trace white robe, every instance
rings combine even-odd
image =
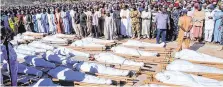
[[[49,25],[49,32],[54,33],[56,33],[56,29],[55,18],[54,14],[47,14],[48,21]]]
[[[130,12],[127,8],[127,10],[121,9],[120,13],[120,17],[126,16],[125,17],[127,18],[124,19],[123,17],[121,20],[121,35],[130,36],[132,36],[132,33],[130,25]]]
[[[94,56],[95,59],[100,62],[109,63],[121,64],[128,65],[140,66],[143,67],[144,65],[144,63],[142,62],[137,62],[130,60],[128,60],[122,57],[109,53],[101,53],[99,54]]]
[[[214,25],[215,23],[213,16],[214,18],[214,11],[210,12],[211,11],[206,11],[205,14],[205,32],[204,30],[205,36],[205,41],[211,42],[212,41],[212,37],[214,29]],[[209,19],[208,17],[212,17],[213,19]]]
[[[54,69],[51,69],[48,73],[49,75],[53,77],[61,80],[70,81],[84,82],[88,83],[103,84],[110,84],[113,82],[109,79],[106,79],[100,78],[93,76],[89,75],[76,71],[71,70],[71,69],[60,66]]]
[[[108,17],[106,15],[104,25],[104,32],[105,38],[109,40],[113,40],[115,35],[116,27],[114,20],[112,16]]]
[[[191,75],[193,74],[188,74],[176,71],[163,71],[165,72],[160,72],[155,75],[155,78],[159,81],[163,82],[164,83],[178,85],[184,86],[195,87],[221,87],[223,86],[222,82],[216,80],[203,77],[199,76]]]
[[[41,21],[41,17],[42,13],[38,14],[36,14],[36,16],[38,27],[38,32],[42,33],[43,32],[45,31],[42,25]]]
[[[128,40],[128,41],[122,44],[122,45],[127,46],[141,47],[164,47],[165,45],[165,43],[157,44],[150,43],[138,41],[136,40]]]
[[[201,53],[191,50],[187,49],[185,49],[181,50],[181,51],[176,53],[175,55],[175,59],[176,58],[187,60],[195,61],[206,62],[219,63],[223,63],[223,59],[221,58],[216,57]]]
[[[206,66],[198,64],[194,64],[188,61],[184,60],[175,60],[169,64],[166,68],[166,70],[180,71],[187,72],[197,72],[208,73],[212,73],[223,74],[223,69],[220,69],[213,67]]]
[[[147,18],[149,19],[147,20],[142,20],[142,29],[141,34],[143,35],[147,35],[145,36],[149,37],[150,31],[150,27],[151,23],[150,25],[151,21],[151,17],[152,15],[150,11],[146,12],[147,11],[143,11],[141,15],[141,17],[142,19]]]
[[[76,26],[75,23],[76,25],[74,17],[76,13],[74,10],[71,10],[70,13],[71,18],[72,22],[71,20],[72,24],[72,27],[76,33],[77,30],[76,29],[77,24]]]
[[[130,48],[119,46],[115,47],[112,47],[111,49],[114,53],[123,54],[135,56],[148,56],[146,57],[151,56],[157,56],[158,54],[159,53],[152,52],[148,52],[135,49],[131,48]]]

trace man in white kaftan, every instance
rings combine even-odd
[[[130,10],[129,10],[127,5],[123,8],[125,9],[121,9],[120,13],[121,21],[121,35],[131,37],[132,35],[132,31],[130,25]]]
[[[204,30],[205,36],[205,41],[211,42],[212,41],[212,37],[214,29],[214,26],[215,22],[213,16],[214,18],[214,12],[212,6],[207,7],[209,8],[205,13],[205,32]]]
[[[113,16],[110,15],[110,12],[107,12],[107,16],[105,17],[104,30],[104,34],[106,39],[109,40],[113,40],[115,35],[116,27],[113,17]]]
[[[146,9],[141,13],[142,23],[142,28],[141,35],[146,36],[144,37],[150,38],[151,34],[150,36],[150,27],[151,23],[150,25],[151,21],[151,18],[152,14],[149,8],[147,6]]]

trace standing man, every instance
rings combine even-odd
[[[87,35],[87,29],[86,24],[87,20],[87,16],[83,11],[81,8],[80,13],[81,11],[80,15],[80,19],[81,33],[82,37],[86,37]]]
[[[204,31],[205,35],[205,41],[210,42],[212,41],[212,37],[214,29],[214,24],[215,22],[213,18],[214,16],[214,10],[213,12],[214,7],[211,5],[210,5],[206,8],[208,8],[205,13],[205,33]]]
[[[162,7],[161,10],[161,12],[156,15],[155,20],[156,25],[157,29],[156,43],[159,44],[160,42],[160,35],[162,38],[162,42],[164,42],[165,44],[166,40],[166,36],[167,26],[170,26],[170,22],[169,15],[167,13],[167,9],[164,7]],[[168,27],[169,29],[171,28],[169,27]]]
[[[144,37],[145,38],[150,38],[151,34],[150,32],[150,28],[151,22],[150,24],[151,20],[151,16],[152,16],[151,12],[148,8],[147,6],[144,11],[143,11],[141,15],[142,21],[142,29],[141,33]]]
[[[179,31],[177,40],[178,42],[178,46],[177,51],[183,50],[181,49],[184,48],[186,49],[189,48],[190,44],[190,34],[189,36],[190,32],[190,31],[192,27],[192,18],[189,16],[187,16],[187,10],[186,9],[182,11],[182,14],[183,16],[179,18],[178,27],[179,25]]]
[[[199,42],[201,40],[202,36],[203,25],[205,17],[205,15],[204,11],[201,10],[201,8],[197,2],[195,5],[195,10],[193,14],[193,27],[191,32],[192,36],[192,40],[198,41]]]
[[[172,35],[171,40],[172,41],[176,40],[178,32],[178,22],[181,12],[180,13],[180,8],[181,7],[177,6],[173,9],[172,15],[171,13],[171,17],[173,20],[173,26],[172,29],[173,27],[172,31],[173,29],[172,34],[171,37]],[[170,26],[169,25],[169,27],[170,27]]]
[[[74,17],[76,13],[76,7],[72,7],[74,8],[70,11],[71,21],[72,28],[73,28],[76,34],[77,34],[76,29],[75,21],[75,17]]]
[[[139,18],[141,17],[140,13],[137,9],[135,5],[133,7],[133,11],[130,12],[131,21],[132,25],[132,29],[133,33],[132,31],[133,35],[132,33],[133,37],[132,38],[134,39],[136,35],[139,40],[140,38],[140,22]]]
[[[74,27],[75,31],[75,32],[80,39],[81,37],[81,33],[82,35],[80,24],[80,13],[78,9],[76,7],[75,11],[76,9],[76,13],[74,15],[75,29]]]
[[[151,32],[152,38],[155,38],[156,37],[156,33],[157,29],[155,20],[156,16],[158,13],[158,6],[155,6],[152,11],[152,23]]]
[[[26,31],[31,31],[31,26],[30,26],[32,19],[31,15],[28,10],[26,10],[25,15],[23,19]]]
[[[56,28],[55,19],[56,21],[53,9],[49,9],[51,10],[49,11],[47,17],[48,15],[49,28],[49,33],[52,34],[56,34]]]
[[[56,18],[55,22],[56,20],[57,33],[62,33],[62,28],[61,25],[62,27],[61,23],[62,19],[61,18],[61,13],[59,8],[56,8],[55,14]]]
[[[223,5],[222,3],[219,7],[219,10],[215,12],[214,17],[215,22],[214,35],[214,42],[220,42],[221,40],[221,33],[223,30],[221,27],[222,27],[223,17]]]
[[[129,23],[130,15],[129,16],[130,12],[127,5],[125,5],[125,6],[122,7],[124,8],[120,11],[121,23],[121,35],[124,35],[122,36],[127,37],[131,36],[132,32],[131,34],[128,32],[131,32],[131,29],[128,28],[130,28],[129,25],[130,27]]]
[[[109,11],[107,11],[106,14],[108,16],[105,17],[104,30],[104,34],[106,39],[109,40],[113,40],[115,35],[115,33],[114,33],[116,30],[116,28],[114,20]]]
[[[70,34],[70,29],[68,16],[66,11],[68,10],[65,8],[63,8],[63,11],[61,13],[62,22],[64,31],[62,31],[66,34]]]
[[[49,33],[49,25],[47,16],[46,9],[42,9],[41,20],[41,21],[43,28],[43,32],[45,33]]]
[[[121,22],[120,11],[120,7],[119,6],[115,7],[114,11],[115,10],[113,14],[116,25],[116,27],[117,31],[116,29],[117,32],[116,32],[118,36],[121,35],[120,32],[121,28],[120,30],[121,26]]]
[[[99,38],[98,37],[98,24],[99,18],[99,14],[94,11],[96,10],[92,10],[92,27],[93,37]]]

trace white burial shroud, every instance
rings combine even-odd
[[[32,65],[36,67],[41,67],[50,68],[54,68],[57,66],[55,64],[47,61],[42,58],[40,58],[36,56],[26,56],[25,58],[25,62],[30,65]]]
[[[21,45],[20,45],[16,48],[19,49],[29,51],[39,53],[43,53],[47,51],[48,50],[44,49],[37,48],[23,44]],[[41,45],[40,44],[40,46],[41,46]]]
[[[59,55],[49,51],[45,54],[44,53],[44,58],[49,61],[59,63],[65,65],[69,67],[71,65],[73,65],[73,69],[74,68],[79,71],[83,71],[93,73],[97,73],[111,75],[126,76],[128,75],[129,71],[127,70],[120,70],[109,67],[104,66],[104,65],[93,63],[84,62],[80,62],[73,60],[72,59],[65,56]]]
[[[110,43],[114,43],[116,41],[112,40],[107,40],[99,39],[88,37],[86,38],[81,39],[84,41],[86,41],[96,43],[101,43],[105,44]]]
[[[187,74],[182,72],[174,71],[163,71],[165,72],[160,72],[155,75],[155,78],[159,81],[163,82],[164,83],[176,85],[179,85],[193,87],[222,87],[223,85],[223,83],[219,81],[212,79],[207,78],[199,76],[196,76],[191,74]]]
[[[87,41],[88,40],[77,40],[71,44],[71,46],[78,47],[105,47],[105,45],[95,43]]]
[[[39,41],[33,41],[33,42],[28,44],[28,46],[29,46],[42,49],[49,50],[53,50],[54,48],[54,47],[47,44],[43,43]]]
[[[137,62],[130,60],[128,60],[122,57],[115,55],[111,53],[100,53],[94,56],[94,57],[97,61],[107,63],[112,63],[126,65],[130,65],[139,66],[143,67],[144,65],[144,63],[142,62]]]
[[[165,45],[165,43],[157,44],[144,42],[133,40],[128,40],[128,41],[122,44],[122,45],[127,46],[141,47],[164,47]]]
[[[115,53],[121,54],[125,54],[135,56],[157,56],[158,54],[159,53],[151,52],[143,51],[131,48],[130,48],[119,46],[115,47],[112,47],[111,50]]]
[[[30,85],[34,87],[45,86],[51,86],[49,87],[53,86],[52,87],[58,86],[59,87],[59,86],[60,85],[54,84],[52,80],[48,78],[43,78],[39,80],[39,81],[32,85]]]
[[[68,40],[66,39],[58,38],[55,36],[47,36],[43,38],[42,37],[42,42],[48,42],[62,44],[67,44],[68,42]]]
[[[206,66],[198,64],[194,64],[188,61],[184,60],[175,60],[172,62],[168,65],[167,64],[166,70],[180,71],[187,72],[195,72],[210,73],[223,74],[223,70],[221,69],[220,69],[213,67]]]
[[[22,50],[24,49],[19,49],[15,47],[13,48],[17,54],[21,54],[22,56],[27,55],[35,55],[39,53],[37,53],[32,51]],[[22,58],[24,58],[23,56]],[[21,56],[20,55],[20,57],[21,57]]]
[[[223,63],[223,59],[221,58],[216,57],[201,53],[191,50],[187,49],[183,49],[182,51],[178,52],[175,53],[175,58],[177,58],[191,61],[195,61],[206,62],[219,63]]]
[[[70,57],[68,56],[77,56],[86,57],[86,58],[90,57],[90,54],[88,53],[86,53],[78,51],[68,48],[63,47],[59,47],[53,51],[55,53],[61,55]]]
[[[122,70],[116,69],[109,67],[107,67],[103,65],[94,63],[84,62],[79,62],[81,63],[77,63],[72,66],[76,69],[76,70],[88,72],[93,73],[105,74],[110,75],[122,76],[126,76],[128,75],[130,71],[128,70]]]
[[[71,69],[60,66],[58,67],[54,68],[56,69],[51,69],[48,73],[49,75],[55,78],[62,80],[71,81],[84,82],[88,83],[103,84],[111,84],[112,82],[111,80],[107,79],[100,78],[93,76],[85,74],[81,72],[71,70]]]

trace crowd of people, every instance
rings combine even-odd
[[[37,5],[27,6],[23,6],[1,7],[1,25],[6,29],[11,30],[15,34],[22,33],[26,31],[29,31],[41,33],[56,34],[56,33],[71,34],[76,34],[80,38],[89,36],[97,38],[103,36],[109,40],[116,39],[121,37],[126,38],[139,38],[137,39],[146,38],[155,38],[158,45],[160,42],[160,36],[162,41],[162,42],[178,40],[179,44],[185,43],[186,47],[188,47],[191,40],[202,42],[200,41],[219,43],[223,44],[223,6],[222,1],[214,0],[208,0],[201,2],[198,0],[184,0],[184,2],[179,2],[177,1],[173,3],[163,2],[154,2],[150,3],[144,2],[139,3],[133,2],[121,2],[123,1],[115,2],[86,2],[64,3],[46,3]],[[182,45],[180,45],[179,51]]]

